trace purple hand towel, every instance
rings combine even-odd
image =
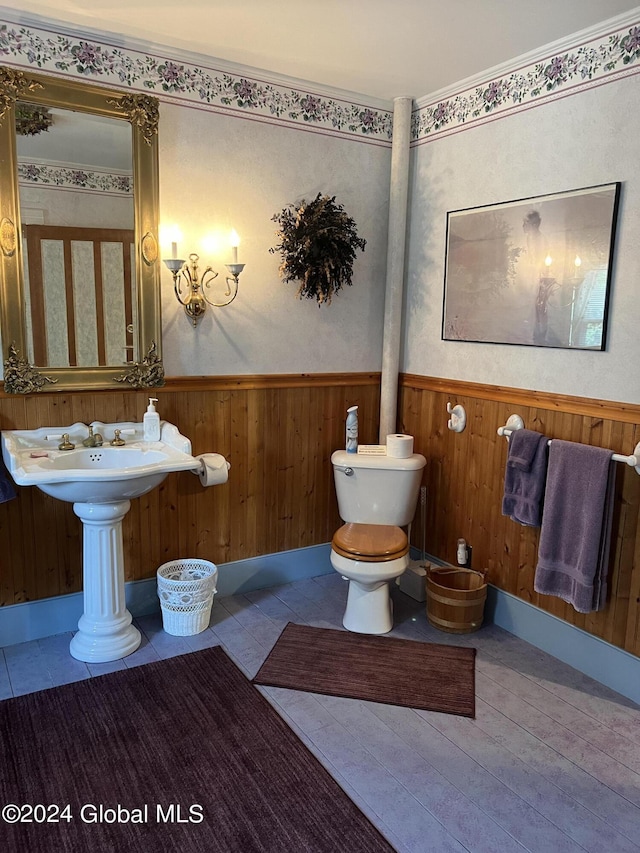
[[[548,473],[534,587],[537,592],[558,597],[571,604],[577,612],[586,613],[603,608],[606,598],[606,586],[614,495],[615,467],[610,450],[576,443],[554,440],[550,444]]]
[[[543,501],[546,478],[548,453],[547,449],[548,439],[540,433],[525,429],[512,431],[509,442],[509,449],[505,473],[504,492],[502,507],[502,513],[522,525],[539,527],[541,523]]]

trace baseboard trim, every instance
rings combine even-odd
[[[330,543],[261,556],[219,565],[217,592],[218,596],[227,596],[279,585],[332,572],[330,561]],[[76,630],[83,608],[83,594],[79,592],[35,601],[0,607],[0,648],[11,645]],[[127,606],[134,618],[156,612],[160,610],[155,578],[126,583],[125,590]]]
[[[489,585],[485,613],[485,619],[553,656],[636,703],[640,704],[640,658],[606,642],[511,594]]]
[[[316,545],[227,563],[220,566],[217,586],[218,594],[222,596],[245,593],[250,591],[272,587],[307,578],[328,574],[334,571],[330,561],[331,543]]]

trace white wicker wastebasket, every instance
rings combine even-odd
[[[206,560],[193,558],[172,561],[165,563],[157,570],[157,586],[162,612],[164,631],[175,636],[185,636],[197,634],[205,630],[209,624],[218,574],[216,565]]]

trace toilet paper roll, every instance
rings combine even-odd
[[[386,437],[387,456],[394,458],[409,458],[413,453],[414,440],[413,436],[401,434],[391,434]]]
[[[230,465],[222,455],[217,453],[206,453],[195,457],[201,461],[201,467],[197,472],[202,485],[206,487],[227,482]]]

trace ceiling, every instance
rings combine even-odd
[[[399,96],[421,97],[620,14],[639,8],[637,0],[184,0],[109,0],[103,4],[90,0],[15,0],[4,7],[28,13],[31,19],[45,18],[104,33],[113,33],[184,50],[386,100]]]

